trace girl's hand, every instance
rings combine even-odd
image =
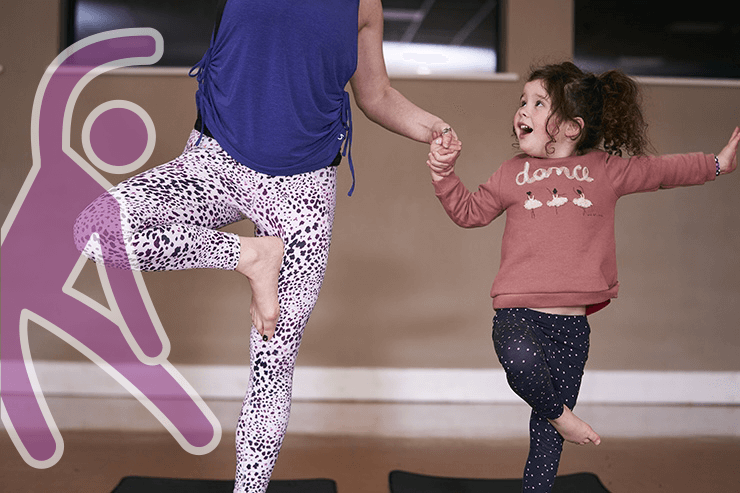
[[[720,174],[725,174],[730,173],[736,169],[738,164],[736,158],[738,146],[740,143],[740,127],[736,127],[728,143],[716,157],[719,161],[720,165]]]
[[[430,169],[433,181],[438,181],[447,176],[453,172],[455,163],[462,149],[462,143],[455,138],[451,140],[446,148],[444,147],[443,138],[441,137],[434,140],[431,144],[428,156],[427,165]]]

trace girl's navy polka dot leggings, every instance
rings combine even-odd
[[[585,316],[569,316],[553,315],[524,308],[498,309],[493,322],[493,339],[495,351],[506,373],[509,384],[514,391],[532,407],[530,422],[530,449],[523,477],[523,492],[551,492],[558,468],[564,440],[548,421],[562,415],[564,404],[571,409],[575,407],[589,348],[590,327]]]

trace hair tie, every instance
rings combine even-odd
[[[605,83],[601,75],[597,75],[593,74],[594,80],[594,87],[599,90],[602,91],[604,87]]]

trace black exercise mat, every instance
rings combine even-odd
[[[234,480],[214,480],[180,479],[131,476],[122,479],[111,493],[233,493]],[[271,480],[266,493],[337,493],[336,482],[329,479],[305,479],[303,480]]]
[[[440,477],[418,474],[395,470],[389,474],[390,493],[520,493],[522,488],[522,479],[475,479]],[[578,473],[567,475],[557,476],[555,482],[553,493],[609,493],[597,476],[591,473]]]

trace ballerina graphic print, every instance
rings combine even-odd
[[[531,211],[532,218],[535,218],[535,209],[543,206],[542,202],[536,199],[531,191],[526,192],[527,198],[524,204],[524,208]]]
[[[526,161],[523,170],[516,175],[515,181],[517,185],[522,186],[527,184],[531,185],[541,181],[562,177],[568,180],[590,183],[594,182],[594,178],[590,176],[589,169],[578,165],[571,169],[566,166],[543,168],[538,168],[530,176],[530,162]],[[558,214],[559,209],[569,203],[581,209],[583,217],[587,215],[587,210],[593,206],[593,202],[587,198],[584,186],[572,187],[578,197],[570,199],[556,187],[544,189],[552,196],[545,204]],[[525,192],[527,197],[523,203],[523,207],[530,212],[532,219],[536,218],[535,210],[542,207],[543,203],[536,198],[534,191],[530,189]]]
[[[585,194],[582,189],[574,189],[579,196],[579,197],[572,200],[573,204],[583,209],[583,214],[586,215],[586,209],[592,207],[593,203],[586,198]]]
[[[555,187],[551,192],[552,196],[551,200],[547,201],[547,207],[554,207],[557,215],[558,208],[566,204],[569,200],[564,196],[560,196],[557,189]]]

